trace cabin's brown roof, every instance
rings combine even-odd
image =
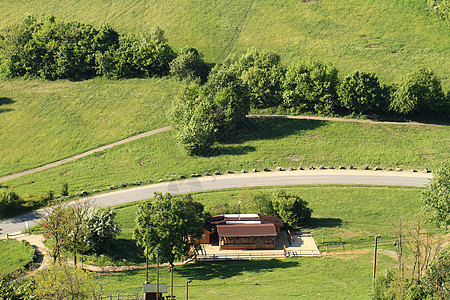
[[[212,216],[207,220],[208,226],[205,226],[206,229],[210,229],[211,225],[214,226],[222,225],[226,224],[227,221],[261,221],[262,224],[274,224],[278,227],[282,227],[282,222],[280,218],[273,216],[268,215],[258,214],[254,217],[246,217],[244,214],[239,217],[227,217],[223,214],[219,214],[221,215],[216,215]]]
[[[274,224],[236,224],[234,225],[217,225],[217,229],[219,237],[237,237],[258,236],[277,236],[277,232]]]

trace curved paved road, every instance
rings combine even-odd
[[[94,196],[95,204],[104,207],[152,198],[155,191],[174,194],[231,188],[236,188],[246,186],[274,186],[295,185],[318,184],[356,184],[379,185],[412,186],[424,186],[432,176],[431,173],[416,173],[373,171],[339,170],[316,170],[312,171],[294,171],[223,175],[189,179],[171,182],[160,183],[102,194]],[[45,211],[42,209],[24,215],[9,219],[0,222],[0,238],[5,237],[7,233],[12,234],[20,231],[25,228],[25,221],[34,226]]]

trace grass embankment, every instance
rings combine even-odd
[[[322,236],[340,236],[348,249],[361,249],[351,253],[329,257],[235,262],[207,263],[192,265],[177,266],[174,279],[174,293],[180,298],[184,293],[186,280],[193,280],[189,287],[190,298],[195,299],[215,298],[220,299],[271,299],[276,298],[285,299],[297,297],[335,299],[367,299],[371,289],[373,238],[375,234],[381,234],[380,249],[394,250],[390,236],[393,222],[401,216],[408,222],[417,218],[421,207],[420,196],[423,188],[348,186],[300,186],[302,187],[283,187],[290,192],[299,194],[314,210],[312,225],[302,230],[310,230],[320,246]],[[100,279],[105,294],[130,293],[139,291],[141,282],[145,281],[145,270],[141,270],[108,275]],[[202,202],[208,209],[224,202],[236,204],[242,189],[204,192],[193,194],[194,200]],[[125,240],[131,239],[137,205],[127,205],[116,208],[117,218],[123,229],[119,238]],[[396,261],[381,251],[378,257],[378,272],[379,276],[385,269],[395,267]],[[160,268],[160,282],[170,284],[169,275],[165,268]],[[247,188],[247,192],[260,191],[270,192],[278,188]],[[150,271],[150,282],[154,283],[156,271],[154,267]],[[146,263],[140,252],[135,255],[141,257],[141,264]]]
[[[8,275],[15,271],[19,270],[23,268],[32,263],[35,253],[34,248],[27,242],[19,242],[15,240],[0,240],[0,251],[1,255],[0,262],[0,278]]]
[[[174,274],[174,295],[178,298],[183,299],[186,289],[186,280],[193,280],[189,285],[189,299],[291,299],[295,298],[316,299],[368,299],[371,294],[373,253],[360,253],[333,257],[313,258],[304,258],[272,260],[246,261],[211,263],[178,266]],[[113,274],[100,278],[104,294],[131,293],[141,292],[145,277],[145,270],[130,271]],[[391,267],[396,263],[393,259],[381,253],[377,258],[378,276],[387,268]],[[160,283],[166,283],[170,290],[170,278],[166,268],[160,268]],[[149,282],[156,283],[156,268],[150,268],[149,273]]]
[[[123,183],[146,182],[150,179],[154,181],[164,178],[178,178],[179,173],[188,176],[193,173],[201,174],[208,172],[232,170],[239,171],[243,168],[249,170],[256,168],[260,170],[265,167],[273,168],[278,165],[285,167],[331,165],[336,168],[340,165],[359,167],[365,165],[409,169],[414,168],[419,169],[428,168],[434,171],[443,160],[449,158],[450,140],[450,130],[446,126],[426,125],[396,125],[306,120],[264,119],[249,119],[248,129],[244,130],[229,143],[215,146],[206,157],[189,157],[176,142],[176,133],[172,130],[138,140],[34,174],[21,177],[2,184],[16,189],[20,194],[44,192],[50,190],[59,191],[63,182],[68,182],[71,193],[79,193],[83,190],[91,191],[95,188],[102,190],[111,185],[119,186]]]
[[[377,73],[384,83],[398,82],[404,75],[420,65],[429,66],[443,81],[444,90],[448,90],[450,86],[450,62],[448,51],[450,44],[450,28],[432,12],[428,10],[426,1],[420,0],[395,1],[389,0],[338,0],[314,1],[262,0],[258,1],[246,0],[214,1],[207,6],[201,1],[151,1],[137,0],[133,2],[92,0],[18,0],[4,1],[0,15],[0,27],[4,28],[12,23],[21,21],[26,14],[33,14],[38,17],[45,15],[53,15],[62,20],[74,20],[99,26],[108,22],[121,33],[142,31],[154,26],[158,26],[165,30],[169,43],[177,49],[187,45],[198,48],[209,63],[217,63],[233,52],[241,53],[251,47],[273,50],[281,54],[286,64],[306,58],[313,58],[331,62],[344,74],[357,70]]]
[[[421,193],[424,188],[394,187],[342,186],[331,186],[294,186],[282,187],[289,192],[300,195],[302,199],[306,200],[314,211],[312,221],[301,229],[307,231],[311,231],[318,245],[322,246],[322,237],[341,237],[346,249],[360,249],[372,247],[374,235],[381,234],[380,244],[387,249],[394,250],[390,236],[393,225],[401,217],[407,222],[417,219],[421,205]],[[115,208],[117,220],[122,230],[114,247],[114,257],[108,256],[86,257],[86,261],[100,265],[119,265],[144,264],[145,260],[142,249],[136,246],[132,236],[138,204],[128,204]],[[215,206],[227,203],[232,206],[237,205],[238,197],[241,192],[250,193],[260,191],[271,193],[281,187],[254,188],[234,189],[203,192],[193,194],[194,200],[201,202],[208,211],[221,210]],[[241,206],[242,212],[247,212],[245,202]],[[330,247],[330,250],[342,250],[342,247]],[[321,247],[320,251],[325,251],[325,247]]]
[[[55,82],[34,80],[30,81],[17,80],[9,81],[0,81],[0,155],[0,176],[25,170],[83,152],[139,133],[169,125],[165,113],[182,83],[168,79],[138,79],[114,81],[96,79],[78,82],[60,81]]]

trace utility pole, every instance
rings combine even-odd
[[[156,285],[157,293],[157,300],[159,300],[160,299],[159,294],[159,256],[160,248],[155,249],[157,250],[157,265],[156,272],[157,270],[156,279],[156,283],[157,287]]]
[[[191,281],[193,280],[188,280],[186,283],[186,300],[188,300],[188,287],[189,283],[193,282]]]
[[[145,283],[147,284],[149,283],[148,278],[148,273],[149,263],[148,254],[149,246],[148,233],[150,225],[147,224],[146,233],[146,279]]]
[[[374,256],[373,271],[373,277],[372,288],[372,292],[374,289],[376,273],[376,267],[377,251],[377,242],[379,237],[380,239],[381,235],[377,235],[375,238]]]

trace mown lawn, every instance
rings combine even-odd
[[[373,254],[369,251],[360,253],[318,258],[292,258],[269,260],[243,261],[208,263],[178,266],[174,274],[174,295],[179,299],[184,299],[186,290],[186,280],[193,280],[189,285],[189,299],[312,299],[368,299],[371,292]],[[145,280],[145,270],[130,271],[101,276],[100,281],[104,294],[133,293],[142,292],[142,284]],[[395,260],[381,253],[378,257],[378,276],[382,274],[386,268],[395,267]],[[160,283],[170,284],[169,273],[166,268],[160,268]],[[156,283],[156,268],[150,268],[149,273],[149,283]]]
[[[139,133],[168,125],[166,111],[182,83],[169,79],[139,79],[112,81],[99,79],[78,82],[26,80],[0,81],[0,154],[0,176],[21,171],[86,151]]]
[[[62,20],[74,20],[99,26],[107,22],[122,33],[144,31],[157,25],[165,31],[170,44],[178,49],[187,45],[199,48],[209,63],[217,63],[233,52],[240,53],[251,47],[274,50],[281,54],[285,63],[291,63],[302,59],[313,58],[332,62],[344,75],[357,70],[377,73],[384,83],[396,82],[419,65],[425,65],[434,70],[443,81],[444,88],[448,90],[450,86],[450,62],[448,50],[450,46],[450,28],[429,10],[425,0],[330,0],[314,1],[262,0],[258,1],[246,0],[212,1],[205,7],[204,1],[194,0],[154,1],[138,0],[125,2],[118,0],[16,0],[3,2],[0,14],[0,29],[19,21],[29,14],[39,17],[46,15],[53,15]]]
[[[335,167],[352,165],[358,168],[364,165],[409,169],[424,169],[436,170],[442,161],[449,158],[450,140],[450,130],[446,126],[428,125],[397,125],[307,120],[265,119],[250,119],[247,124],[247,128],[235,136],[230,136],[228,143],[218,145],[203,156],[188,156],[176,142],[176,132],[172,130],[135,141],[37,173],[25,176],[3,183],[3,185],[14,188],[21,194],[44,192],[50,190],[59,191],[63,182],[68,182],[70,193],[79,193],[83,190],[91,191],[95,188],[102,190],[111,185],[119,186],[136,182],[148,183],[146,180],[177,179],[180,174],[187,176],[193,173],[201,174],[218,170],[222,172],[229,170],[239,171],[243,168],[247,170],[279,166],[288,167],[330,165]]]
[[[1,255],[0,260],[0,278],[9,274],[24,267],[32,262],[35,252],[34,248],[28,243],[23,242],[19,242],[15,240],[6,240],[2,239],[0,242],[0,251]]]

